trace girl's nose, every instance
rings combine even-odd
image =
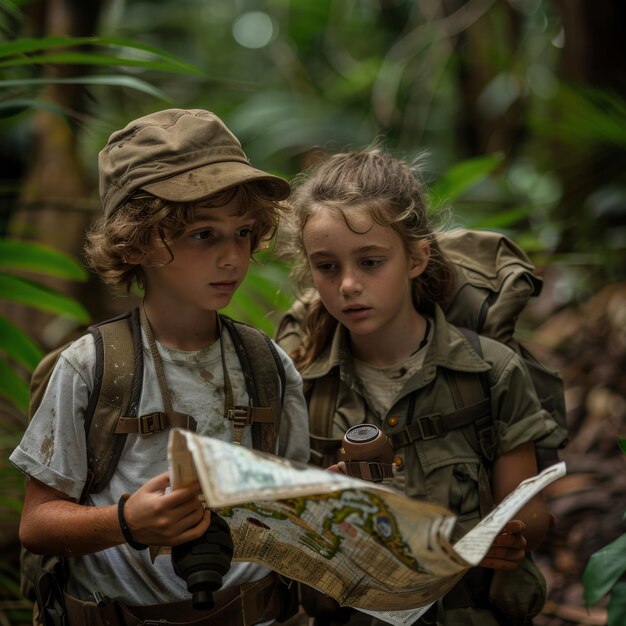
[[[355,273],[351,272],[347,272],[342,275],[340,286],[340,292],[345,295],[347,295],[362,292],[362,286],[360,281]]]

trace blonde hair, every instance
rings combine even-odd
[[[135,286],[145,288],[145,277],[139,262],[155,248],[155,240],[160,239],[168,250],[167,242],[171,242],[181,237],[187,226],[194,221],[197,207],[222,207],[236,198],[242,215],[249,211],[256,217],[251,238],[251,249],[252,253],[267,247],[275,233],[283,206],[268,195],[261,184],[252,182],[229,188],[199,201],[189,202],[174,202],[164,200],[143,191],[138,191],[109,218],[104,217],[97,221],[86,235],[85,254],[88,265],[99,275],[104,282],[128,292]]]
[[[412,254],[418,241],[427,241],[431,250],[427,267],[421,275],[413,280],[413,298],[416,308],[425,313],[431,313],[435,303],[444,302],[451,292],[454,280],[453,268],[441,251],[429,224],[423,184],[416,167],[378,148],[371,148],[366,150],[332,155],[295,180],[295,189],[290,199],[289,231],[290,239],[286,253],[294,262],[292,275],[301,289],[311,285],[311,275],[303,243],[303,229],[311,215],[322,208],[338,212],[350,227],[349,214],[366,211],[375,223],[392,228],[398,233],[408,254]],[[316,359],[331,339],[337,323],[325,309],[318,297],[314,297],[309,304],[304,322],[305,337],[303,343],[292,356],[300,369],[304,369]]]

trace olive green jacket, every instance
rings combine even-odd
[[[366,422],[376,424],[389,435],[400,433],[406,425],[425,417],[448,414],[459,408],[455,402],[455,389],[451,387],[450,378],[469,374],[476,379],[477,399],[489,395],[496,457],[530,441],[537,441],[549,435],[557,426],[548,413],[541,408],[524,363],[512,349],[493,339],[480,337],[482,356],[477,353],[463,333],[447,322],[441,309],[437,308],[434,317],[434,331],[421,369],[409,376],[387,415],[375,415],[368,400],[368,391],[356,375],[344,328],[339,325],[330,345],[302,374],[306,389],[338,368],[339,383],[332,425],[324,424],[325,432],[319,432],[319,418],[311,417],[311,433],[339,440],[350,426]],[[481,453],[475,424],[470,424],[439,437],[415,441],[396,450],[395,475],[392,485],[412,497],[428,500],[448,508],[458,516],[454,539],[460,537],[479,521],[491,504],[490,465]],[[281,342],[286,349],[294,348],[294,335],[283,329]],[[488,394],[480,388],[481,377],[491,387]],[[404,373],[400,364],[397,375]]]

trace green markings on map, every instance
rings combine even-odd
[[[242,510],[256,517],[260,520],[284,522],[288,521],[301,530],[298,541],[323,558],[330,560],[338,553],[345,542],[375,541],[387,550],[404,565],[414,570],[419,570],[418,562],[414,558],[408,545],[402,538],[395,516],[383,499],[370,492],[349,490],[336,493],[311,495],[278,501],[270,501],[220,508],[217,513],[227,518],[233,518],[236,510]]]
[[[322,494],[307,497],[305,502],[313,500],[326,501],[328,510],[322,522],[321,532],[307,531],[301,539],[304,544],[324,558],[330,559],[338,552],[342,543],[350,538],[358,539],[358,534],[365,534],[382,545],[407,567],[418,569],[418,564],[413,556],[409,547],[402,538],[395,516],[383,499],[374,494],[358,491],[350,491],[337,494]]]
[[[235,509],[244,510],[257,515],[262,518],[271,518],[275,520],[282,521],[289,519],[291,516],[284,512],[275,508],[275,503],[271,502],[262,502],[258,503],[249,503],[242,505],[237,505],[225,507],[216,510],[223,517],[230,518],[234,517]]]

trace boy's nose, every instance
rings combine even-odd
[[[243,251],[240,248],[235,241],[225,241],[219,251],[218,261],[219,265],[225,267],[235,267],[239,265]]]

